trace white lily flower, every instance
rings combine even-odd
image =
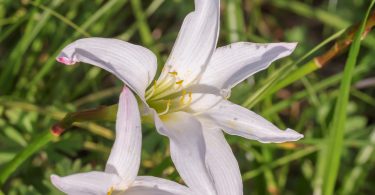
[[[140,115],[137,104],[136,98],[128,88],[124,87],[124,89],[120,96],[119,105],[116,122],[116,138],[112,149],[104,172],[93,171],[86,173],[81,173],[63,177],[52,175],[51,178],[52,183],[60,190],[70,195],[101,194],[121,194],[138,195],[142,194],[169,195],[187,195],[192,193],[188,188],[177,183],[156,177],[146,176],[137,176],[140,164],[141,146],[142,135]]]
[[[166,136],[170,139],[171,157],[179,173],[187,185],[198,194],[217,194],[221,195],[236,194],[242,194],[242,183],[241,176],[237,162],[230,148],[223,135],[222,130],[230,134],[236,135],[266,143],[271,142],[277,143],[298,140],[304,136],[290,129],[282,131],[262,117],[247,109],[231,103],[227,100],[233,87],[255,73],[267,68],[273,61],[289,55],[296,48],[296,43],[280,43],[260,44],[241,42],[232,44],[228,46],[216,48],[219,30],[219,0],[195,0],[195,11],[190,13],[184,20],[171,54],[166,63],[159,78],[153,82],[157,66],[155,54],[145,48],[115,39],[95,38],[80,39],[64,48],[57,60],[68,65],[78,62],[88,63],[102,68],[110,72],[120,79],[139,96],[143,103],[142,116],[152,114],[159,133]]]

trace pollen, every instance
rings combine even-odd
[[[173,71],[171,72],[168,73],[174,76],[177,76],[179,74],[175,71]]]

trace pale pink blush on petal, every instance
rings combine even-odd
[[[51,175],[50,177],[52,184],[56,187],[61,191],[63,190],[62,186],[60,186],[64,184],[62,183],[60,177],[56,175]]]
[[[56,59],[57,61],[66,65],[72,65],[76,63],[77,62],[66,57],[57,57]]]

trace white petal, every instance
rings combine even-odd
[[[287,129],[284,131],[279,129],[274,125],[262,117],[251,111],[238,105],[232,103],[228,101],[222,101],[216,106],[210,110],[206,112],[201,114],[200,118],[201,117],[219,127],[220,127],[227,133],[244,137],[249,139],[253,139],[265,143],[273,142],[278,143],[289,141],[295,141],[300,139],[304,136],[291,129]]]
[[[82,62],[94,65],[106,70],[113,74],[121,80],[142,98],[144,97],[145,90],[149,84],[153,81],[157,66],[157,61],[155,55],[149,50],[143,47],[125,42],[120,40],[105,38],[84,38],[86,39],[81,39],[74,42],[65,47],[57,58],[59,62],[69,65],[73,64],[77,62]]]
[[[187,112],[192,113],[197,113],[205,111],[213,107],[219,103],[220,101],[224,100],[222,96],[214,94],[204,93],[193,93],[191,97],[192,97],[192,100],[188,107]]]
[[[155,116],[155,123],[156,127],[160,133],[169,137],[170,141],[170,147],[171,157],[180,175],[187,185],[195,192],[199,194],[204,194],[206,195],[215,194],[215,192],[211,178],[205,165],[205,150],[206,150],[200,122],[191,115],[184,112],[178,112],[162,116],[161,121],[158,116]]]
[[[174,182],[160,178],[149,176],[138,176],[135,181],[130,188],[126,190],[125,194],[128,195],[191,195],[192,191],[188,188],[184,186]]]
[[[116,138],[109,157],[107,163],[105,172],[113,173],[119,175],[122,179],[122,184],[128,185],[133,182],[138,173],[140,163],[141,147],[142,138],[141,125],[140,114],[138,108],[137,100],[129,88],[125,87],[124,88],[119,98],[119,102],[116,123]]]
[[[290,55],[296,47],[296,43],[280,43],[260,44],[241,42],[234,43],[227,46],[218,48],[213,55],[206,70],[203,74],[199,84],[214,86],[220,89],[230,89],[253,74],[265,69],[274,61],[283,57]]]
[[[108,173],[100,172],[92,171],[94,172],[83,173],[71,175],[63,177],[60,177],[56,175],[51,175],[51,183],[61,191],[70,195],[82,195],[103,194],[107,194],[110,188],[120,182],[120,178],[116,175]]]
[[[243,188],[241,175],[239,167],[236,159],[231,149],[224,136],[222,131],[218,128],[214,127],[206,127],[204,124],[204,130],[203,130],[206,146],[206,160],[207,166],[213,178],[216,190],[218,195],[243,195]]]
[[[172,51],[163,70],[160,80],[162,80],[170,75],[167,73],[176,71],[179,79],[184,80],[183,85],[185,85],[196,79],[205,68],[207,65],[210,58],[216,47],[219,29],[219,8],[220,0],[195,0],[195,11],[186,16],[183,23]]]

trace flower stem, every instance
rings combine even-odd
[[[115,121],[116,119],[117,110],[118,104],[113,104],[115,105],[107,106],[103,106],[93,109],[82,111],[75,112],[66,114],[66,116],[59,122],[54,125],[53,124],[52,130],[53,134],[58,135],[59,135],[66,129],[72,126],[74,122],[91,121],[97,121],[101,120],[108,121]]]
[[[26,148],[20,152],[9,162],[3,167],[0,170],[0,185],[3,185],[4,183],[11,174],[27,159],[32,155],[48,144],[54,137],[50,132],[48,129],[47,131],[45,131],[39,135],[35,136],[34,138]]]

